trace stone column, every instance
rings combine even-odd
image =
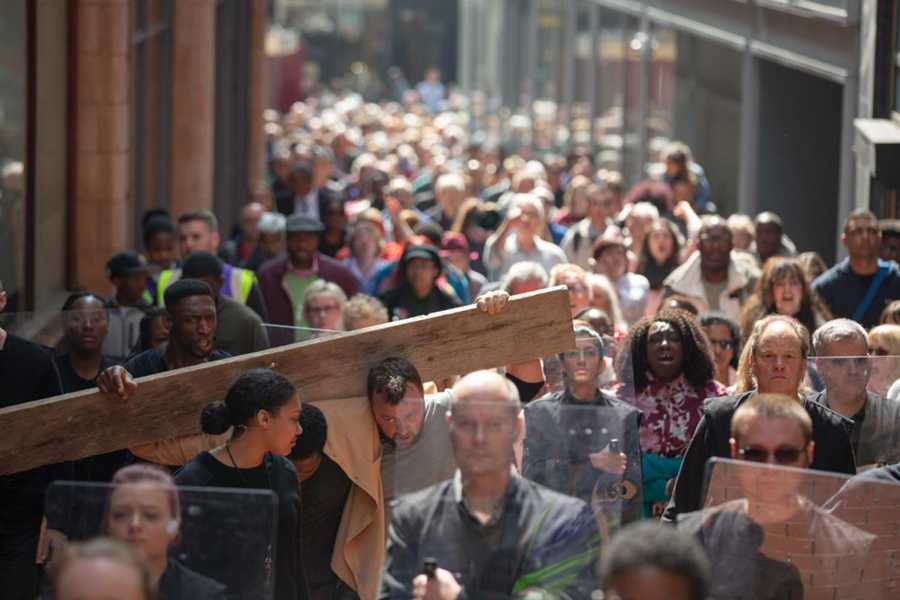
[[[131,245],[127,196],[130,146],[128,121],[129,107],[128,78],[128,39],[129,17],[127,0],[79,0],[77,7],[76,76],[75,121],[74,128],[76,156],[70,158],[75,161],[74,242],[72,246],[76,251],[74,280],[81,288],[102,292],[108,288],[103,266],[111,255]]]
[[[251,188],[257,182],[265,180],[265,150],[263,128],[263,114],[267,93],[267,65],[265,47],[267,12],[267,2],[251,2],[250,45],[250,66],[248,98],[247,161],[248,161],[247,180]]]
[[[213,149],[215,46],[215,0],[179,0],[173,3],[173,19],[171,151],[169,210],[175,218],[185,210],[213,209]]]

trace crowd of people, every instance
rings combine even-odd
[[[222,232],[216,215],[204,209],[177,215],[154,209],[143,217],[142,247],[111,256],[105,267],[111,290],[78,290],[61,306],[62,340],[48,349],[0,329],[0,376],[8,383],[0,408],[97,386],[114,402],[125,402],[140,389],[138,378],[274,347],[372,327],[474,303],[489,316],[505,311],[510,296],[558,285],[567,288],[576,347],[557,354],[439,382],[422,381],[416,365],[399,356],[381,361],[367,374],[367,398],[321,401],[300,396],[293,382],[269,369],[250,369],[197,416],[203,431],[0,478],[0,587],[7,598],[253,598],[256,593],[235,564],[194,571],[190,552],[174,550],[188,514],[179,504],[178,486],[272,491],[279,525],[260,563],[274,599],[399,598],[591,597],[599,589],[612,598],[734,598],[714,578],[720,557],[697,533],[709,458],[732,459],[900,482],[900,223],[858,209],[847,216],[840,239],[848,256],[829,267],[818,254],[797,248],[777,213],[720,215],[703,170],[685,144],[673,142],[659,152],[659,177],[627,187],[620,174],[583,153],[537,157],[503,151],[469,131],[461,116],[411,103],[365,104],[352,95],[327,104],[311,98],[285,114],[265,113],[270,181],[256,188],[232,232]],[[43,501],[48,485],[57,480],[109,484],[108,506],[90,541],[80,539]],[[793,578],[787,588],[760,587],[747,598],[802,598],[803,583]],[[239,544],[227,530],[216,543]]]

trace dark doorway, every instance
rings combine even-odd
[[[456,81],[457,50],[458,42],[458,15],[459,9],[457,0],[393,0],[390,5],[392,34],[391,39],[391,64],[400,67],[410,83],[414,85],[423,79],[426,69],[435,65],[441,70],[443,82]]]
[[[771,210],[783,217],[786,232],[795,242],[799,250],[815,250],[830,264],[835,258],[839,185],[842,106],[842,85],[765,60],[759,60],[759,86],[758,205],[760,211]]]

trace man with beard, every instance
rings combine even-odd
[[[134,356],[123,365],[110,367],[102,372],[96,381],[100,390],[125,400],[138,389],[135,378],[227,358],[231,355],[214,348],[217,319],[215,295],[210,286],[200,280],[182,279],[167,288],[165,294],[165,321],[171,337],[165,348],[150,349]],[[200,434],[165,440],[130,449],[139,458],[167,466],[182,465],[201,451],[213,448],[221,444],[227,436],[211,436]]]
[[[848,257],[815,279],[811,287],[821,296],[834,316],[854,319],[868,330],[879,323],[881,313],[889,302],[900,297],[900,267],[892,261],[879,261],[879,255],[882,239],[876,216],[868,210],[858,210],[851,213],[846,220],[841,240],[847,251]]]
[[[836,319],[826,323],[817,329],[813,336],[816,369],[825,384],[825,392],[819,399],[824,405],[854,422],[851,438],[857,465],[891,464],[900,460],[900,403],[889,401],[867,390],[871,369],[870,360],[877,360],[881,357],[868,357],[868,342],[866,332],[859,323],[848,319]]]
[[[676,294],[687,296],[703,312],[720,312],[737,322],[742,304],[752,292],[759,273],[745,261],[736,260],[731,252],[733,247],[732,234],[725,220],[715,215],[702,216],[702,225],[699,231],[699,250],[668,276],[664,282],[664,296]]]

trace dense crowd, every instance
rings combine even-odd
[[[489,316],[505,311],[510,296],[558,285],[567,287],[576,347],[556,355],[439,382],[423,382],[415,365],[400,357],[378,362],[367,375],[367,398],[322,401],[300,396],[293,383],[270,369],[249,370],[197,417],[204,431],[0,478],[0,585],[6,598],[108,598],[401,598],[590,597],[602,589],[608,598],[801,598],[810,582],[771,557],[740,575],[723,575],[722,554],[695,517],[704,509],[709,459],[726,458],[900,483],[900,224],[859,209],[847,216],[840,239],[848,256],[829,267],[818,254],[797,247],[777,213],[721,215],[705,173],[685,144],[674,141],[660,150],[652,177],[628,187],[620,175],[585,152],[539,156],[507,151],[469,126],[464,114],[417,102],[373,104],[349,96],[296,103],[288,114],[265,113],[270,180],[254,189],[232,232],[221,232],[217,216],[205,209],[174,215],[155,209],[144,216],[141,248],[113,255],[105,266],[111,290],[77,291],[62,305],[63,338],[55,349],[39,346],[0,328],[0,377],[6,384],[0,407],[99,386],[113,402],[126,402],[141,387],[136,378],[301,341],[367,328],[474,303]],[[187,538],[196,515],[179,504],[179,486],[272,491],[278,530],[253,565],[194,561]],[[49,500],[52,481],[107,484],[108,490],[90,533],[72,523],[72,498]],[[235,525],[206,544],[234,548],[242,543]],[[716,513],[715,524],[725,537],[747,530]],[[805,513],[806,503],[792,500],[780,523]]]

